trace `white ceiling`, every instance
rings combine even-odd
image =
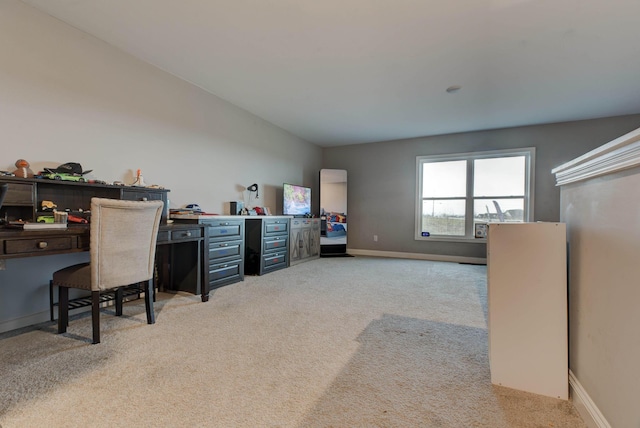
[[[23,1],[160,68],[190,82],[306,140],[325,147],[467,131],[640,113],[640,0],[177,0],[23,0]],[[463,87],[458,93],[448,94],[446,88],[455,84]]]

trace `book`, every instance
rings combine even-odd
[[[182,214],[175,214],[173,213],[169,215],[171,219],[197,219],[217,216],[217,214],[205,213],[194,213],[186,214],[188,213]]]
[[[24,230],[33,230],[60,229],[67,229],[67,223],[25,223],[23,227]]]

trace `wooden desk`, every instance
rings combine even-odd
[[[157,242],[158,287],[163,290],[174,291],[186,291],[195,294],[200,294],[203,302],[209,301],[209,287],[203,264],[207,230],[206,226],[195,224],[166,224],[160,226]],[[90,247],[90,231],[88,225],[71,225],[65,230],[33,230],[26,231],[7,228],[0,228],[0,259],[21,258],[89,251]]]
[[[157,262],[159,281],[158,287],[164,291],[184,291],[201,296],[203,302],[208,301],[210,289],[209,285],[207,265],[206,261],[208,256],[208,230],[205,225],[193,224],[172,224],[160,226],[157,243]]]

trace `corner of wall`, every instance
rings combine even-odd
[[[587,393],[576,377],[573,372],[569,371],[569,377],[570,395],[573,403],[579,413],[589,428],[611,428],[611,426]]]

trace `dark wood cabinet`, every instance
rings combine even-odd
[[[54,203],[59,211],[68,211],[77,216],[86,217],[90,211],[91,197],[130,200],[162,200],[165,204],[162,223],[165,224],[167,219],[167,194],[169,190],[163,189],[136,187],[61,181],[45,179],[32,179],[12,177],[0,177],[0,184],[8,182],[8,190],[3,205],[0,209],[0,218],[10,221],[21,220],[35,222],[41,216],[48,216],[52,215],[51,211],[42,210],[42,201],[50,201]]]
[[[156,256],[158,260],[159,288],[165,291],[183,291],[201,296],[203,303],[209,299],[209,290],[208,283],[205,278],[206,252],[206,226],[194,224],[170,224],[161,226],[158,236]]]
[[[301,262],[319,258],[320,250],[320,218],[292,218],[290,228],[291,229],[289,246],[290,248],[290,266]]]
[[[290,218],[282,216],[266,216],[268,217],[250,218],[246,218],[245,247],[245,274],[260,275],[279,269],[285,268],[289,266],[289,238]]]
[[[233,216],[219,216],[213,217],[199,216],[198,218],[175,220],[175,224],[183,224],[196,223],[205,226],[206,235],[205,242],[205,273],[205,281],[208,285],[209,290],[244,280],[245,268],[245,243],[244,239],[245,229],[245,221],[243,217]]]
[[[244,258],[244,233],[245,223],[243,219],[214,219],[206,221],[209,236],[208,240],[209,248],[208,255],[209,259],[208,280],[210,289],[237,282],[244,280],[245,259]]]

